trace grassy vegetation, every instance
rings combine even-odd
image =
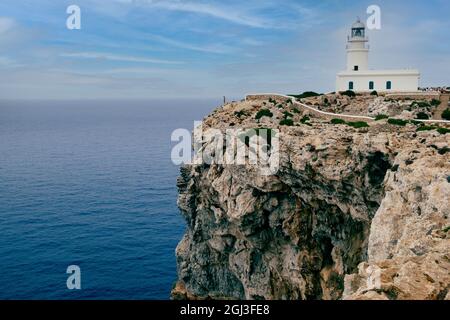
[[[395,119],[392,118],[388,119],[388,123],[394,125],[402,126],[406,126],[407,123],[408,125],[408,121],[403,120],[399,119]]]
[[[441,101],[436,99],[432,99],[431,104],[430,102],[431,106],[432,106],[436,107],[440,105],[441,103]]]
[[[347,90],[347,91],[340,92],[341,95],[347,96],[351,98],[356,97],[356,93],[355,92],[351,90]]]
[[[384,119],[388,119],[389,117],[388,115],[380,114],[376,116],[375,119],[377,121],[379,121]]]
[[[441,134],[445,134],[450,133],[450,129],[445,128],[441,127],[442,128],[438,128],[437,131],[437,132]]]
[[[424,112],[420,112],[416,115],[416,119],[424,120],[428,120],[429,118],[429,116]]]
[[[291,119],[284,119],[280,121],[280,125],[283,126],[293,126],[294,124],[293,120]]]
[[[238,111],[234,112],[234,115],[239,118],[245,117],[250,115],[245,111],[241,110],[242,111]]]
[[[335,118],[330,121],[331,123],[336,125],[343,124],[350,126],[357,129],[362,128],[370,127],[368,123],[363,121],[351,122],[346,122],[345,120],[337,118]]]
[[[288,95],[294,97],[298,99],[302,99],[312,97],[320,96],[321,94],[315,92],[309,91],[307,91],[297,95],[293,94]]]
[[[312,124],[308,122],[312,119],[309,118],[311,117],[305,116],[304,117],[303,116],[301,120],[300,118],[300,123],[303,124],[307,125],[308,126],[312,126]]]
[[[435,126],[425,126],[427,125],[419,127],[416,131],[420,132],[421,131],[429,131],[437,129],[437,127]]]
[[[262,119],[261,118],[266,116],[267,117],[271,117],[269,118],[273,117],[273,113],[268,109],[263,109],[259,111],[258,112],[255,117],[256,120]]]
[[[332,124],[337,124],[335,125],[340,124],[346,124],[346,121],[343,120],[338,118],[335,118],[330,121]]]
[[[360,121],[356,121],[358,122],[347,122],[347,126],[348,125],[355,128],[364,128],[369,127],[368,123],[366,122]]]
[[[450,108],[448,108],[441,114],[443,115],[441,115],[443,119],[448,120],[450,120]]]
[[[287,111],[284,111],[283,114],[285,118],[285,119],[291,117],[291,119],[294,115],[291,113]]]

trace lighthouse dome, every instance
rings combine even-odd
[[[365,28],[365,24],[360,21],[360,19],[359,19],[352,25],[352,29],[356,29]]]

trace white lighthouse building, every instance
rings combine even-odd
[[[336,87],[336,92],[350,90],[361,92],[370,92],[374,90],[381,92],[413,92],[418,91],[420,75],[419,70],[404,69],[406,70],[370,70],[368,60],[369,53],[368,40],[366,33],[366,26],[359,20],[352,25],[351,34],[348,38],[347,51],[347,70],[337,74]]]

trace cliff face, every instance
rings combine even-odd
[[[287,102],[268,103],[264,100],[231,104],[219,109],[204,121],[204,126],[222,129],[237,126],[245,128],[270,127],[280,129],[280,170],[273,176],[264,176],[251,165],[192,165],[183,167],[178,183],[179,191],[178,205],[187,222],[187,232],[176,250],[179,280],[172,294],[174,298],[202,299],[207,298],[255,299],[449,299],[450,271],[449,237],[450,193],[450,155],[448,147],[450,136],[433,131],[415,132],[412,126],[398,127],[389,125],[384,121],[371,124],[370,128],[355,129],[345,125],[334,125],[320,119],[311,119],[308,124],[302,124],[305,115]],[[292,112],[293,121],[299,126],[286,127],[277,125],[285,111]],[[272,110],[274,116],[255,121],[254,114],[264,106]]]

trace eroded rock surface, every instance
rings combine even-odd
[[[288,101],[260,101],[233,103],[218,109],[204,121],[204,126],[223,130],[230,127],[250,128],[267,127],[280,129],[280,170],[273,176],[264,176],[252,165],[191,165],[183,167],[178,182],[179,192],[178,205],[187,222],[187,232],[177,248],[178,282],[172,293],[173,298],[193,299],[449,299],[450,269],[449,217],[450,213],[450,153],[448,149],[450,135],[431,131],[416,132],[414,124],[403,127],[388,125],[386,121],[372,122],[369,128],[355,129],[346,125],[334,125],[326,121],[312,118],[305,122],[305,114]],[[271,109],[273,116],[255,120],[255,113],[262,108]],[[286,110],[292,118],[294,126],[279,126]]]

